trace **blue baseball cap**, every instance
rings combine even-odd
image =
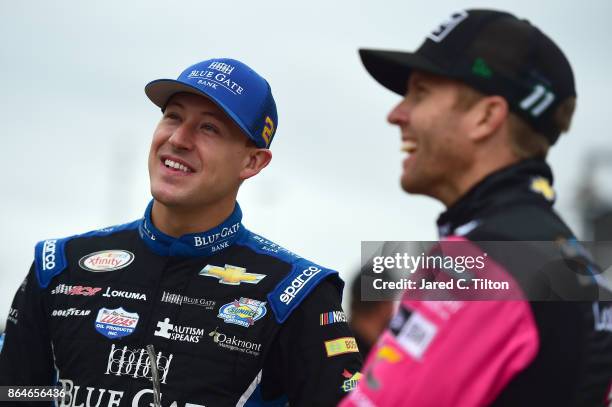
[[[278,122],[276,106],[269,83],[246,64],[234,59],[222,58],[216,58],[197,63],[184,70],[177,79],[160,79],[152,81],[145,86],[145,93],[152,102],[164,110],[171,96],[179,92],[185,92],[204,96],[211,100],[233,120],[259,148],[269,148],[277,128]]]

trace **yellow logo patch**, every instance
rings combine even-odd
[[[275,125],[272,119],[268,116],[267,116],[265,120],[265,123],[264,128],[262,132],[262,136],[266,144],[266,146],[270,146],[271,139],[275,129]]]
[[[542,195],[549,201],[555,200],[555,192],[547,179],[543,177],[537,177],[532,180],[532,182],[530,186],[531,190]]]
[[[324,342],[326,351],[328,357],[331,357],[347,353],[359,352],[356,341],[354,337],[342,337],[342,338],[326,341]]]
[[[267,275],[254,273],[248,273],[245,268],[226,264],[225,267],[221,267],[213,265],[208,265],[199,272],[199,275],[217,278],[221,284],[236,285],[240,285],[243,281],[244,283],[257,284]]]

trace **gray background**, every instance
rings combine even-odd
[[[243,186],[240,197],[246,227],[322,265],[338,269],[349,278],[359,265],[361,240],[435,240],[434,221],[442,206],[427,198],[406,196],[398,186],[402,160],[398,130],[385,123],[385,115],[399,98],[376,84],[359,64],[357,47],[412,49],[453,10],[478,6],[506,9],[531,20],[559,43],[574,65],[579,94],[578,109],[571,133],[560,141],[550,155],[559,194],[558,209],[579,233],[581,228],[577,207],[583,168],[589,152],[610,147],[610,50],[612,2],[608,0],[570,1],[331,1],[313,0],[296,5],[286,1],[228,2],[186,1],[1,1],[0,6],[0,94],[4,175],[0,179],[3,206],[0,215],[0,315],[6,315],[13,294],[30,266],[35,241],[78,233],[140,217],[150,197],[146,161],[150,138],[161,112],[144,96],[143,87],[149,80],[175,76],[190,64],[213,57],[233,57],[246,62],[270,80],[279,109],[279,129],[272,147],[274,158],[270,167]],[[609,184],[606,174],[599,176],[602,188]]]

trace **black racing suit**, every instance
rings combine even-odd
[[[361,359],[341,308],[342,282],[336,272],[317,265],[247,230],[241,223],[242,214],[238,205],[228,219],[210,231],[173,238],[157,230],[151,223],[151,203],[143,218],[131,223],[67,238],[45,240],[36,246],[34,264],[14,299],[7,324],[4,346],[0,354],[0,385],[62,385],[68,394],[59,402],[59,406],[153,406],[155,384],[151,365],[157,366],[161,405],[174,407],[261,406],[333,406],[352,386],[351,379],[361,367]]]
[[[423,301],[406,290],[398,312],[370,355],[364,368],[364,378],[341,406],[365,406],[472,407],[490,405],[497,407],[556,407],[561,406],[584,407],[611,405],[612,363],[612,307],[609,301],[599,301],[610,296],[600,275],[580,274],[593,265],[588,263],[572,263],[575,257],[559,259],[547,249],[553,247],[565,248],[579,246],[570,230],[553,210],[554,195],[550,168],[543,160],[533,159],[523,161],[491,174],[475,186],[439,217],[438,226],[442,245],[460,244],[467,248],[477,247],[476,253],[486,253],[488,267],[479,278],[497,269],[519,282],[522,301],[513,296],[510,301],[478,297],[487,301],[458,300],[444,301]],[[575,296],[581,301],[558,301],[565,297],[550,288],[571,288],[571,293],[597,293],[591,297]],[[545,264],[536,274],[528,272],[530,263]],[[534,298],[547,298],[540,301],[523,301]],[[581,266],[575,270],[566,264]],[[566,285],[557,285],[559,278]]]

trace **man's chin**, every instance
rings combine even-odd
[[[402,176],[400,180],[400,184],[402,189],[406,192],[412,194],[424,194],[424,186],[413,177]]]

